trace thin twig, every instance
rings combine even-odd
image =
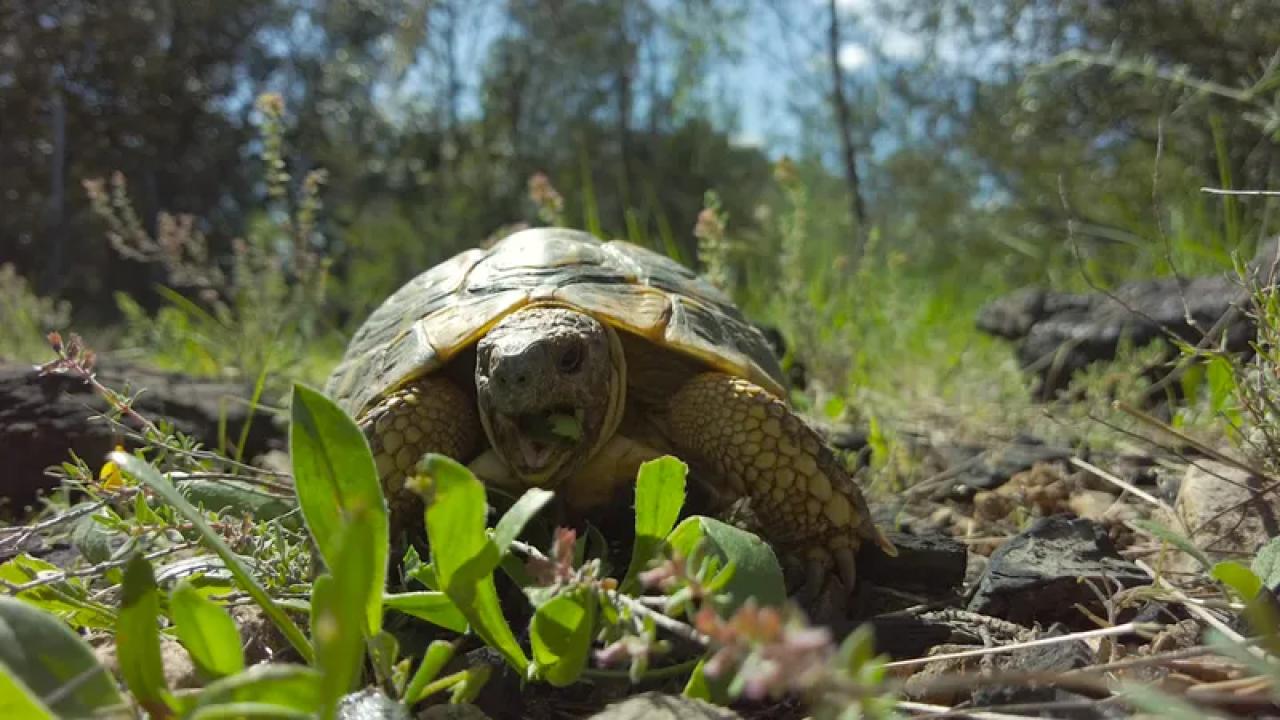
[[[1169,434],[1190,445],[1206,456],[1243,471],[1251,473],[1272,483],[1277,482],[1276,478],[1264,470],[1246,461],[1238,459],[1221,452],[1143,411],[1123,402],[1117,401],[1112,405],[1117,409],[1140,421]]]
[[[891,662],[886,664],[886,668],[912,667],[942,660],[960,659],[1009,652],[1028,648],[1059,644],[1067,642],[1134,633],[1147,633],[1159,631],[1165,626],[1159,624],[1132,622],[1113,627],[1039,639],[995,647],[978,649]]]
[[[619,593],[615,590],[602,588],[597,582],[597,587],[607,599],[616,604],[625,606],[635,614],[651,619],[656,625],[665,629],[680,637],[705,647],[712,646],[712,639],[704,635],[691,626],[646,606],[646,598],[633,598]],[[545,562],[550,562],[546,555],[530,544],[517,540],[512,540],[511,547],[529,556]]]
[[[1217,195],[1244,196],[1280,197],[1280,191],[1260,190],[1232,190],[1220,188],[1205,187],[1201,187],[1200,191],[1205,193]]]
[[[924,713],[930,713],[924,717],[934,718],[957,717],[974,718],[978,720],[1038,720],[1043,716],[1037,715],[1033,716],[949,708],[945,706],[900,700],[895,703],[898,708],[905,710]]]
[[[1078,457],[1072,457],[1068,462],[1092,473],[1096,476],[1119,487],[1132,494],[1167,511],[1172,512],[1172,508],[1168,506],[1165,502],[1115,475],[1104,470]]]
[[[0,578],[0,585],[11,594],[16,594],[42,586],[65,581],[74,578],[87,577],[99,575],[110,569],[122,567],[128,564],[132,559],[132,555],[97,564],[78,570],[69,570],[52,573],[37,578],[26,583],[16,584]],[[190,541],[142,555],[145,560],[150,561],[199,546],[199,541]]]
[[[1245,647],[1249,652],[1262,659],[1266,659],[1266,653],[1260,649],[1248,643],[1246,639],[1215,615],[1161,577],[1148,565],[1143,560],[1135,559],[1135,564],[1152,578],[1154,584],[1169,592],[1171,596],[1180,602],[1189,612],[1210,625],[1234,642],[1238,643]]]

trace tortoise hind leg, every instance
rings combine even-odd
[[[747,500],[766,540],[780,549],[783,561],[805,561],[808,573],[804,594],[817,590],[810,586],[834,568],[849,591],[855,586],[855,555],[863,539],[872,541],[891,555],[897,552],[874,524],[860,489],[822,438],[780,399],[745,379],[717,372],[706,372],[693,377],[671,399],[668,412],[670,438],[679,451],[709,470],[720,494]]]
[[[404,486],[407,476],[425,453],[438,453],[465,463],[477,452],[483,432],[475,404],[453,381],[443,377],[431,376],[416,381],[390,394],[361,418],[359,424],[368,438],[389,507],[393,537],[406,530],[413,534],[413,522],[421,523],[422,500]]]

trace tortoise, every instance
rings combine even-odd
[[[599,508],[625,491],[643,462],[670,453],[688,463],[695,478],[726,504],[745,501],[760,533],[790,568],[803,572],[804,588],[826,587],[833,567],[848,590],[856,581],[855,554],[864,539],[895,555],[894,547],[873,523],[861,490],[824,439],[790,407],[785,375],[768,341],[716,287],[672,259],[625,241],[601,241],[589,233],[559,228],[520,230],[487,247],[466,250],[415,277],[389,297],[359,328],[326,384],[326,392],[356,420],[368,437],[395,527],[421,500],[405,487],[408,474],[426,452],[443,454],[465,464],[486,484],[518,492],[533,485],[555,490],[572,510]]]

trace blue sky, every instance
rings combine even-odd
[[[709,81],[710,90],[736,106],[735,138],[743,144],[767,147],[776,152],[785,151],[796,134],[796,122],[787,109],[787,102],[801,95],[811,99],[819,92],[826,92],[827,77],[825,66],[826,0],[790,0],[786,8],[793,29],[788,31],[775,13],[756,7],[747,21],[741,47],[743,58],[737,65],[720,67]],[[876,0],[837,0],[845,19],[845,42],[839,54],[841,64],[848,74],[873,73],[877,62],[907,62],[921,58],[925,50],[924,39],[879,22],[873,6]],[[488,46],[500,31],[501,9],[492,3],[482,3],[462,20],[464,40],[459,50],[460,68],[480,68],[486,59]],[[478,110],[475,83],[479,81],[479,72],[464,72],[465,91],[464,112],[470,114]],[[431,59],[423,57],[405,80],[412,87],[433,81]]]

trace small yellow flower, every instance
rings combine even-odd
[[[99,475],[100,486],[105,490],[110,491],[118,490],[124,487],[125,481],[122,473],[118,465],[112,461],[108,461],[101,467]],[[119,452],[125,452],[123,446],[117,445],[115,450]]]

